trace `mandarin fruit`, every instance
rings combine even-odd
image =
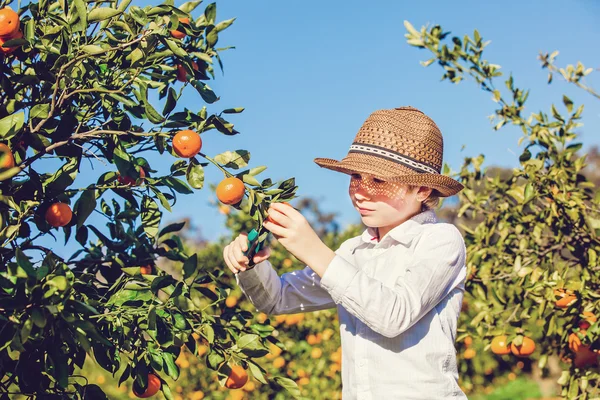
[[[187,34],[184,32],[177,30],[170,30],[170,32],[171,36],[177,39],[181,39],[185,37]],[[190,22],[189,18],[185,17],[183,18],[179,18],[179,22],[181,23],[190,24]]]
[[[177,133],[173,138],[172,144],[174,152],[180,157],[185,158],[191,158],[198,154],[202,147],[202,141],[199,134],[197,132],[190,130],[182,130]]]
[[[57,202],[52,204],[47,210],[45,214],[45,218],[48,224],[54,227],[61,227],[65,226],[69,224],[72,218],[73,213],[69,205],[61,202]]]
[[[1,154],[0,161],[0,169],[7,169],[11,168],[15,166],[15,162],[14,157],[11,150],[6,144],[2,143],[0,143],[0,156]]]
[[[504,355],[512,353],[510,347],[507,343],[507,336],[501,335],[503,336],[500,336],[494,337],[491,343],[491,349],[493,353],[499,355]]]
[[[243,182],[239,179],[235,177],[230,177],[221,181],[218,185],[216,189],[216,193],[217,197],[223,204],[232,205],[238,204],[242,200],[245,193],[245,187]]]
[[[146,389],[144,392],[139,386],[136,381],[134,381],[133,388],[133,392],[136,397],[141,398],[148,398],[155,395],[159,391],[161,387],[161,382],[159,378],[151,372],[148,376],[148,384]]]
[[[245,385],[248,380],[248,374],[242,366],[238,365],[234,365],[231,369],[231,371],[225,383],[225,386],[230,389],[237,389],[241,388]]]
[[[527,337],[523,337],[522,345],[517,346],[513,341],[511,344],[511,350],[513,354],[519,357],[527,357],[534,352],[536,347],[535,342],[531,338]]]
[[[20,25],[20,20],[19,16],[16,12],[6,6],[5,8],[0,9],[0,37],[5,38],[12,38],[16,34],[19,29]]]

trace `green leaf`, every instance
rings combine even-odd
[[[204,170],[202,165],[194,158],[191,158],[186,173],[186,178],[191,187],[195,189],[202,189],[204,182]]]
[[[215,26],[217,32],[219,32],[227,28],[234,22],[236,18],[232,18],[232,19],[225,20],[219,23]]]
[[[206,21],[211,24],[215,22],[216,16],[216,3],[210,3],[206,8],[204,14]]]
[[[231,108],[223,110],[222,112],[226,114],[231,114],[240,113],[244,111],[246,109],[243,107],[239,107],[235,108]]]
[[[275,382],[285,389],[287,391],[295,398],[299,398],[301,394],[300,390],[295,382],[291,379],[279,376],[275,376],[277,377],[274,377]]]
[[[4,140],[8,140],[15,136],[22,129],[24,122],[24,112],[22,111],[17,113],[9,115],[1,119],[0,120],[0,137]]]
[[[87,8],[86,4],[84,0],[73,0],[74,9],[71,9],[71,11],[76,11],[75,18],[76,23],[70,25],[73,32],[82,32],[86,30],[87,24]]]
[[[29,116],[30,119],[37,118],[44,119],[48,117],[50,109],[50,104],[38,104],[33,107],[32,107],[30,111]]]
[[[203,1],[201,0],[197,0],[193,1],[190,1],[183,4],[179,7],[180,10],[184,12],[189,14],[192,11]]]
[[[52,287],[56,287],[58,291],[64,291],[68,288],[68,283],[67,279],[63,276],[56,276],[51,279],[51,280],[47,281],[47,284]]]
[[[105,50],[101,47],[97,45],[85,45],[81,47],[81,50],[86,53],[91,55],[95,55],[103,53]]]
[[[571,113],[573,108],[573,101],[568,98],[567,96],[563,95],[563,102],[565,105],[569,113]]]
[[[163,111],[163,115],[166,116],[174,109],[177,103],[177,93],[174,88],[170,87],[168,93],[166,102]]]
[[[263,348],[263,346],[261,345],[259,336],[255,334],[245,334],[238,339],[237,344],[238,348],[242,349],[246,349],[255,350]]]
[[[169,233],[181,231],[180,230],[185,226],[186,222],[184,221],[185,222],[175,223],[171,224],[162,229],[159,234],[159,238]]]
[[[164,366],[167,373],[173,380],[177,380],[180,372],[178,367],[175,363],[175,357],[172,353],[164,352],[163,351],[162,356],[164,362]]]
[[[70,186],[73,183],[78,172],[79,159],[76,156],[68,160],[63,166],[44,183],[46,187],[46,194],[49,199],[64,192],[66,188]]]
[[[96,8],[90,11],[88,15],[88,20],[90,23],[102,21],[113,17],[118,15],[123,12],[120,10],[108,7],[104,7],[102,8]]]
[[[163,180],[165,184],[173,189],[179,193],[184,194],[192,194],[193,192],[186,183],[179,179],[174,177],[168,177]]]
[[[198,264],[198,258],[196,253],[193,254],[193,255],[187,258],[183,265],[183,276],[184,280],[186,280],[192,276],[196,272]]]
[[[147,102],[143,102],[143,105],[145,112],[146,115],[150,121],[151,122],[157,124],[161,123],[165,120],[164,119],[154,108]]]
[[[524,195],[524,199],[523,203],[525,204],[527,203],[533,198],[534,194],[534,190],[533,186],[530,181],[526,186],[525,188]]]
[[[226,168],[238,169],[247,166],[250,159],[250,153],[245,150],[236,150],[235,152],[227,151],[220,154],[214,157],[215,161]]]
[[[95,189],[86,189],[82,194],[76,203],[75,208],[77,216],[77,228],[79,228],[84,224],[85,220],[89,217],[96,207],[96,198]]]
[[[168,39],[165,38],[164,40],[168,47],[177,57],[184,58],[188,57],[188,53],[183,49],[176,44],[175,41]]]
[[[33,322],[38,328],[43,329],[46,325],[47,321],[44,313],[42,309],[38,308],[34,308],[32,311],[31,316]]]
[[[161,217],[161,213],[156,203],[153,199],[148,196],[144,195],[142,203],[141,214],[143,229],[150,238],[155,239],[158,233],[158,228],[160,223]]]
[[[267,382],[259,365],[249,361],[248,364],[249,369],[253,377],[263,384],[267,384]]]
[[[192,86],[196,89],[203,99],[207,103],[211,104],[215,102],[219,99],[214,92],[208,85],[201,81],[195,79],[191,79],[190,82]]]
[[[17,247],[15,250],[16,261],[18,266],[24,270],[29,277],[35,277],[36,274],[33,265],[28,257],[23,253],[21,249]]]

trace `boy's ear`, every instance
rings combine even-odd
[[[431,194],[433,190],[432,188],[422,186],[418,188],[417,194],[416,196],[418,201],[422,202],[426,200]]]

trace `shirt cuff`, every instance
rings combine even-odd
[[[326,290],[327,290],[336,304],[341,303],[342,299],[355,276],[359,272],[357,268],[340,256],[336,255],[327,268],[321,279],[321,286]]]

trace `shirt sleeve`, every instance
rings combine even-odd
[[[280,277],[273,268],[269,261],[263,261],[251,269],[236,274],[236,281],[244,293],[259,311],[272,315],[300,313],[335,308],[336,305],[328,292],[321,287],[320,278],[313,270],[307,267],[301,270],[285,273]]]
[[[435,306],[456,286],[460,283],[466,272],[465,260],[466,252],[463,238],[457,228],[451,225],[449,229],[434,229],[421,238],[414,251],[413,261],[406,268],[406,273],[395,281],[393,287],[384,286],[383,282],[370,277],[351,262],[337,255],[327,268],[321,280],[321,285],[329,292],[335,303],[340,304],[349,312],[375,331],[389,338],[397,336],[407,330]],[[390,269],[396,266],[390,263]]]

